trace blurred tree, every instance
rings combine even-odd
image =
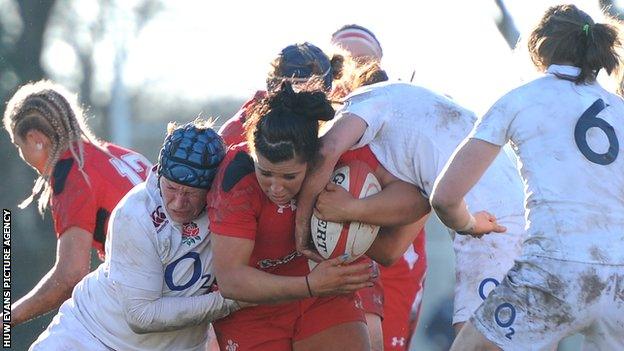
[[[2,3],[3,13],[0,17],[0,97],[5,100],[9,92],[16,87],[19,83],[44,78],[44,72],[40,60],[43,47],[44,35],[55,0],[21,0],[16,3],[12,1],[6,1]]]
[[[109,39],[111,33],[119,23],[112,20],[112,11],[123,5],[123,18],[128,25],[119,31],[127,37],[134,37],[159,9],[160,0],[115,1],[111,0],[0,0],[0,96],[4,106],[17,87],[27,82],[47,78],[55,79],[80,94],[81,102],[92,107],[90,113],[105,117],[106,99],[92,99],[105,94],[93,94],[94,89],[102,84],[95,79],[103,61],[112,61],[113,56],[108,58],[96,52],[99,45]],[[54,262],[56,240],[49,214],[42,219],[38,214],[35,205],[21,211],[16,205],[28,195],[34,179],[34,172],[19,157],[6,132],[0,132],[0,143],[3,184],[0,188],[0,206],[12,210],[12,301],[16,300],[33,287]],[[13,329],[13,349],[25,350],[44,329],[49,322],[53,313]],[[59,46],[62,60],[74,58],[73,72],[58,72]],[[90,123],[100,135],[103,118],[91,119]],[[98,92],[106,92],[109,87],[103,85]]]

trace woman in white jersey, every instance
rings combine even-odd
[[[383,166],[392,174],[402,180],[418,186],[425,197],[429,198],[435,181],[456,148],[469,133],[476,119],[475,115],[446,97],[413,84],[398,82],[385,82],[359,88],[346,97],[343,108],[337,112],[336,122],[323,138],[322,154],[323,162],[307,180],[299,200],[297,215],[297,239],[300,252],[312,256],[308,247],[309,234],[308,223],[314,198],[324,186],[339,155],[346,150],[368,145]],[[522,202],[522,184],[514,165],[506,155],[501,154],[490,171],[469,194],[468,206],[473,211],[484,208],[492,208],[492,212],[507,228],[506,235],[492,235],[480,240],[464,235],[454,235],[454,248],[456,255],[456,276],[454,324],[458,331],[513,264],[513,260],[519,253],[525,231]],[[493,229],[500,232],[506,229],[491,223]],[[484,218],[494,218],[488,213],[483,212],[478,215]]]
[[[487,233],[489,224],[467,212],[462,198],[479,179],[507,141],[511,142],[520,161],[520,170],[525,186],[528,233],[521,255],[501,283],[485,300],[455,341],[452,350],[502,349],[507,350],[552,350],[563,337],[578,332],[585,335],[585,350],[624,350],[624,103],[621,98],[603,89],[596,81],[598,70],[605,69],[609,74],[620,64],[616,50],[620,45],[617,27],[594,22],[591,17],[573,5],[559,5],[549,9],[529,37],[529,52],[536,67],[545,72],[544,76],[513,90],[501,98],[476,125],[468,140],[459,148],[435,188],[432,203],[441,220],[449,226],[474,234]],[[481,208],[494,211],[494,206]]]
[[[50,325],[32,346],[30,350],[203,350],[206,339],[208,323],[239,309],[240,305],[235,301],[224,299],[218,291],[213,291],[214,282],[211,241],[206,210],[206,194],[211,185],[219,165],[225,154],[225,147],[222,140],[206,123],[198,121],[176,128],[172,123],[159,156],[159,164],[151,170],[146,181],[133,188],[119,203],[112,213],[106,243],[106,260],[97,270],[88,275],[75,287],[71,298],[64,303]]]

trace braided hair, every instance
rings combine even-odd
[[[61,86],[45,80],[27,84],[19,88],[8,103],[3,118],[4,126],[10,135],[11,139],[15,141],[15,134],[24,140],[29,130],[38,130],[49,138],[51,142],[51,150],[43,171],[36,180],[30,196],[18,206],[25,209],[41,192],[38,202],[38,208],[41,215],[45,211],[51,195],[51,190],[49,179],[51,173],[63,152],[69,149],[79,169],[89,185],[88,177],[84,171],[84,149],[83,138],[96,145],[99,144],[88,128],[85,122],[83,111],[78,104],[76,97]]]

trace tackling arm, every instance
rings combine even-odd
[[[448,227],[454,230],[477,236],[492,232],[504,232],[506,229],[496,223],[496,218],[487,212],[483,211],[475,213],[474,217],[469,213],[463,198],[478,181],[497,156],[502,147],[477,139],[468,139],[459,146],[451,160],[436,181],[431,198],[431,203],[441,221]]]
[[[335,222],[357,221],[380,226],[400,226],[415,222],[430,212],[430,206],[428,201],[416,186],[400,180],[388,172],[381,164],[375,171],[375,175],[382,186],[382,192],[360,199],[355,198],[343,188],[331,182],[327,184],[325,190],[318,197],[315,208],[315,215],[320,219]]]
[[[200,324],[206,321],[213,321],[224,317],[237,310],[241,307],[237,302],[225,298],[218,292],[214,292],[203,295],[187,297],[163,297],[161,291],[150,291],[121,284],[115,284],[115,290],[122,304],[126,320],[129,326],[135,333],[139,334],[177,330],[186,327]]]
[[[323,259],[309,247],[310,237],[310,219],[313,212],[314,204],[318,195],[323,189],[329,180],[336,164],[342,154],[356,144],[365,132],[367,125],[365,121],[357,116],[352,114],[344,114],[321,139],[322,143],[320,151],[320,158],[315,168],[310,170],[307,176],[303,186],[298,196],[297,202],[296,227],[295,233],[296,245],[297,250],[307,256],[317,261]]]

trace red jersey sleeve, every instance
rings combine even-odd
[[[57,164],[54,171],[52,183],[53,193],[51,200],[51,207],[56,234],[58,238],[68,229],[72,227],[78,227],[92,233],[94,232],[96,224],[96,217],[98,209],[96,197],[94,189],[97,189],[98,184],[98,180],[93,177],[89,177],[88,183],[83,174],[78,170],[73,159],[61,159]]]
[[[247,117],[248,111],[254,104],[260,101],[268,95],[265,91],[257,91],[253,98],[245,102],[236,114],[223,124],[219,131],[219,135],[221,136],[228,147],[242,143],[246,140],[244,125]]]
[[[207,205],[210,222],[210,230],[221,235],[255,240],[258,224],[258,219],[261,209],[261,199],[262,193],[255,176],[253,162],[247,153],[236,148],[228,151],[228,154],[207,196]]]

